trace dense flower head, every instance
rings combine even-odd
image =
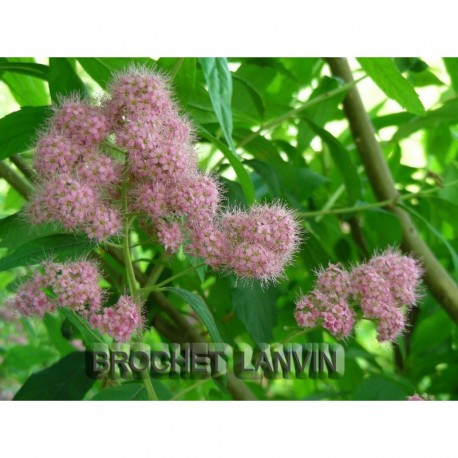
[[[102,307],[105,297],[104,291],[99,285],[99,271],[97,265],[90,261],[59,263],[49,261],[43,264],[40,271],[35,272],[31,279],[22,284],[18,289],[15,297],[7,302],[7,306],[21,315],[42,317],[46,312],[51,313],[62,307],[70,308],[85,318],[95,327],[119,341],[125,341],[142,325],[141,308],[130,296],[121,296],[114,306]]]
[[[333,335],[340,339],[349,336],[353,328],[355,320],[355,315],[345,298],[340,298],[316,288],[309,294],[300,298],[296,303],[296,308],[295,317],[299,326],[307,328],[316,327],[319,323]]]
[[[298,246],[300,238],[299,226],[293,212],[278,204],[269,205],[263,204],[254,206],[248,211],[238,210],[224,214],[221,219],[221,226],[227,240],[230,255],[229,266],[240,276],[244,278],[252,278],[270,281],[281,277],[285,266],[291,261],[292,257]],[[252,252],[255,256],[252,261],[248,259]]]
[[[375,256],[368,262],[356,266],[349,272],[340,264],[330,265],[325,269],[321,269],[318,273],[313,291],[296,302],[295,318],[299,326],[307,328],[316,326],[320,324],[336,337],[341,338],[350,335],[353,326],[355,314],[349,306],[349,302],[361,309],[364,318],[372,320],[377,324],[377,340],[381,342],[396,340],[406,327],[405,317],[401,307],[413,305],[418,297],[417,291],[422,271],[421,266],[417,260],[408,256],[403,256],[395,250],[388,250],[379,256]]]
[[[143,112],[159,115],[170,112],[175,110],[175,106],[172,100],[168,82],[165,76],[144,68],[133,67],[125,72],[121,72],[114,77],[109,87],[111,98],[107,104],[107,111],[114,117],[128,116],[134,114],[138,115]]]
[[[89,237],[99,240],[103,240],[119,232],[121,225],[121,218],[118,210],[107,206],[102,201],[95,188],[86,182],[77,180],[70,175],[62,174],[55,177],[44,183],[42,188],[32,198],[27,211],[32,222],[36,224],[46,221],[52,221],[60,223],[66,230],[84,230]]]
[[[203,258],[210,266],[226,272],[231,271],[240,277],[268,282],[280,278],[297,248],[300,236],[299,225],[293,212],[278,203],[255,205],[248,211],[228,211],[224,213],[221,209],[222,195],[219,183],[214,177],[198,170],[193,126],[181,113],[172,97],[168,78],[145,67],[136,67],[117,74],[108,86],[107,98],[100,105],[75,97],[65,99],[56,107],[47,132],[43,132],[38,142],[35,164],[38,174],[36,190],[28,208],[29,219],[36,224],[49,221],[60,223],[66,230],[83,231],[90,237],[104,243],[109,238],[120,234],[124,222],[133,214],[148,221],[156,238],[169,253],[177,252],[181,246],[189,254]],[[130,215],[120,213],[121,208]]]
[[[94,153],[87,155],[76,168],[76,174],[80,180],[89,185],[95,189],[104,189],[109,186],[117,184],[121,181],[122,175],[122,168],[120,163],[109,157],[99,153],[100,154]]]
[[[109,131],[109,125],[106,117],[100,107],[92,105],[76,98],[64,99],[56,109],[52,120],[53,128],[61,132],[78,144],[85,145],[97,145],[106,137]]]
[[[77,144],[71,139],[52,130],[51,132],[41,137],[37,144],[35,154],[34,165],[38,173],[42,178],[47,177],[52,177],[58,174],[69,174],[74,171],[77,164],[87,155],[88,151],[86,147]]]
[[[91,324],[102,332],[111,336],[120,342],[125,342],[143,325],[140,307],[131,296],[121,295],[116,304],[110,307],[105,307],[100,314],[93,314],[89,320]]]
[[[229,253],[226,237],[217,224],[213,222],[201,225],[199,224],[191,224],[189,228],[190,237],[190,241],[185,250],[192,255],[203,258],[208,265],[215,268],[222,268],[227,265]]]
[[[388,283],[392,294],[398,306],[414,304],[418,298],[418,282],[422,275],[423,270],[418,260],[412,257],[402,255],[396,250],[388,249],[380,255],[375,257],[370,260],[369,265],[375,269]]]
[[[346,299],[348,298],[350,286],[350,274],[343,267],[340,263],[329,265],[326,269],[322,269],[318,274],[316,283],[319,290],[338,297]]]
[[[7,302],[7,306],[16,309],[20,315],[27,316],[35,316],[42,317],[47,312],[53,312],[56,308],[56,303],[46,295],[43,286],[43,278],[39,273],[35,273],[32,279],[21,285],[18,289],[15,297]]]
[[[101,289],[98,284],[98,280],[99,272],[96,264],[88,261],[81,261],[70,263],[57,263],[49,262],[44,265],[44,273],[42,277],[43,287],[51,290],[55,301],[59,306],[71,308],[84,316],[88,315],[99,310],[101,306],[103,298],[103,294]]]
[[[133,211],[143,212],[154,221],[159,218],[171,213],[172,209],[169,205],[170,197],[170,190],[171,186],[167,183],[162,181],[156,181],[152,182],[141,182],[133,188],[130,195],[131,201],[131,206]]]
[[[170,223],[164,220],[160,220],[155,224],[157,236],[160,243],[165,247],[168,252],[173,253],[177,252],[184,241],[182,230],[178,222],[174,222]]]
[[[185,215],[191,223],[213,220],[217,212],[220,199],[220,193],[218,184],[215,179],[207,175],[197,173],[183,177],[171,190],[170,199],[170,205],[174,212],[179,215]]]
[[[20,286],[15,297],[10,304],[21,314],[27,316],[43,316],[45,312],[53,312],[59,307],[68,307],[86,316],[100,308],[104,296],[98,285],[98,270],[96,265],[87,261],[82,261],[71,263],[58,263],[48,262],[42,265],[42,272],[35,272],[32,278]]]

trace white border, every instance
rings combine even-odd
[[[140,456],[202,457],[273,456],[354,457],[452,457],[456,456],[456,402],[414,402],[295,402],[288,402],[85,402],[1,402],[0,410],[1,455],[7,457],[24,457],[45,458],[57,456],[68,458],[87,456],[115,457]]]

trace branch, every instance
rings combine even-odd
[[[405,252],[414,254],[422,260],[425,270],[425,281],[429,289],[436,299],[455,322],[458,322],[458,287],[446,270],[441,265],[431,250],[421,238],[419,233],[407,212],[394,204],[399,197],[394,181],[379,144],[376,139],[372,125],[363,105],[359,92],[356,87],[351,87],[348,92],[343,103],[344,109],[356,147],[360,155],[373,190],[379,201],[393,201],[392,205],[386,207],[399,218],[402,229],[402,248]],[[354,81],[351,70],[345,58],[329,58],[328,62],[333,74],[348,83]]]
[[[16,155],[10,156],[9,159],[18,169],[26,178],[32,181],[35,175],[34,171],[26,161],[18,154]]]
[[[8,183],[26,199],[28,199],[33,189],[32,185],[24,178],[7,165],[4,161],[0,161],[0,177],[5,179]]]

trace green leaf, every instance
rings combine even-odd
[[[196,80],[196,74],[197,58],[162,58],[158,60],[157,65],[160,68],[165,69],[168,73],[175,70],[175,66],[179,66],[173,79],[173,86],[181,104],[185,106],[194,92]]]
[[[183,289],[175,287],[168,287],[163,290],[169,291],[174,294],[182,298],[185,302],[189,304],[190,306],[199,317],[202,321],[206,327],[214,343],[224,343],[215,322],[213,317],[206,303],[202,299],[201,297],[193,293]]]
[[[138,382],[132,383],[125,383],[121,385],[114,387],[105,389],[96,394],[91,400],[98,401],[141,401],[148,400],[148,396],[145,388],[143,384]]]
[[[23,371],[28,370],[38,365],[48,363],[57,357],[56,351],[46,346],[26,345],[17,345],[19,346],[10,347],[4,358],[3,365],[10,371]]]
[[[435,110],[428,111],[424,117],[413,118],[413,119],[400,125],[398,130],[393,136],[392,141],[398,142],[402,139],[407,137],[420,129],[434,129],[443,124],[454,124],[458,123],[458,98],[454,98],[443,103],[442,106]]]
[[[115,387],[105,389],[96,394],[91,400],[95,401],[111,400],[116,401],[141,401],[148,400],[148,395],[142,382],[128,382]],[[159,400],[168,400],[173,396],[170,392],[159,380],[151,379],[153,387]]]
[[[222,129],[227,143],[232,150],[235,151],[232,138],[232,113],[231,109],[232,89],[232,80],[228,65],[226,58],[200,58],[199,61],[203,70],[209,93],[215,113]]]
[[[37,225],[31,225],[27,220],[25,215],[20,212],[1,219],[0,220],[0,247],[6,247],[11,251],[29,241],[56,233],[62,232],[62,228],[57,227],[57,225],[52,223],[48,223]]]
[[[84,352],[73,352],[64,357],[54,365],[29,377],[25,383],[20,389],[13,400],[81,400],[95,382],[86,375],[86,364]]]
[[[437,310],[436,312],[417,323],[412,334],[412,351],[410,357],[414,360],[420,360],[425,354],[438,348],[446,341],[451,339],[452,332],[454,325],[449,316],[442,310]]]
[[[236,173],[245,195],[246,199],[249,204],[253,203],[255,196],[255,192],[253,184],[250,178],[248,173],[237,154],[236,154],[223,143],[211,135],[207,130],[200,126],[199,130],[199,134],[206,139],[215,145],[226,157]]]
[[[300,120],[297,139],[298,143],[297,148],[301,154],[307,148],[316,134],[308,125],[307,121],[310,120],[318,127],[322,127],[329,121],[338,117],[340,112],[338,108],[345,96],[345,92],[341,92],[333,97],[326,98],[319,103],[303,111],[299,115],[300,119],[305,118],[305,122]],[[307,101],[312,101],[319,97],[324,95],[339,88],[339,83],[336,79],[328,77],[324,77],[320,82],[319,86],[314,90]]]
[[[423,115],[425,110],[417,94],[411,85],[402,75],[391,58],[358,58],[358,62],[365,71],[386,95],[397,102],[409,112],[419,115]]]
[[[36,69],[44,75],[45,80],[48,76],[49,67],[44,65],[34,63],[34,59],[30,58],[14,58],[4,59],[0,58],[0,69],[3,65],[12,71],[4,71],[0,70],[0,77],[8,87],[18,104],[22,106],[42,106],[50,104],[50,98],[48,86],[44,80],[34,72],[18,71],[24,67]],[[14,70],[10,68],[14,65]]]
[[[455,94],[457,94],[458,96],[458,58],[452,57],[454,58],[443,58],[443,59],[447,72],[449,75]]]
[[[75,351],[75,349],[63,335],[62,330],[62,321],[59,316],[52,314],[46,313],[43,319],[43,321],[48,331],[49,337],[52,343],[62,356],[64,356]]]
[[[98,343],[104,343],[103,337],[97,329],[93,329],[86,320],[72,310],[62,307],[60,309],[61,314],[74,326],[78,329],[85,344],[89,347],[93,344]]]
[[[398,204],[408,212],[424,223],[424,224],[431,232],[433,234],[443,243],[449,252],[453,262],[454,270],[454,277],[458,282],[458,255],[454,248],[441,232],[437,230],[434,226],[429,223],[430,222],[409,206],[404,204]]]
[[[30,148],[36,140],[36,133],[43,125],[50,116],[50,111],[49,107],[23,107],[23,108],[0,119],[0,160],[15,154],[20,153]]]
[[[370,209],[364,212],[364,227],[365,237],[371,249],[374,250],[386,249],[390,246],[396,246],[401,243],[402,235],[402,229],[398,218],[390,212],[380,208],[378,209]],[[383,231],[379,229],[383,227]]]
[[[361,184],[356,167],[347,149],[343,147],[339,141],[328,132],[315,124],[311,121],[307,120],[310,127],[322,140],[328,147],[333,160],[342,175],[348,195],[348,202],[351,207],[358,199],[361,199]]]
[[[56,234],[31,240],[18,247],[13,253],[0,260],[0,271],[8,270],[15,267],[36,264],[46,259],[52,259],[57,262],[61,262],[70,259],[75,259],[85,255],[95,248],[96,244],[86,237],[66,234]]]
[[[364,380],[361,384],[355,391],[353,399],[358,400],[405,400],[408,395],[412,394],[414,387],[407,384],[384,375],[374,375]]]
[[[35,63],[19,62],[11,62],[4,58],[0,59],[0,72],[12,72],[30,76],[42,79],[47,80],[49,72],[49,67],[45,65]]]
[[[273,337],[272,331],[277,319],[276,306],[277,295],[274,288],[264,289],[259,284],[249,285],[250,286],[234,285],[231,290],[232,301],[237,315],[256,344],[272,342]]]
[[[104,58],[93,57],[89,58],[76,58],[86,72],[90,75],[92,79],[98,83],[103,89],[105,89],[115,73],[126,69],[133,65],[142,66],[153,67],[154,61],[148,58]]]
[[[82,97],[87,97],[87,92],[86,87],[77,74],[69,60],[65,58],[50,58],[49,85],[51,97],[54,102],[58,102],[60,98],[74,94],[77,94]]]

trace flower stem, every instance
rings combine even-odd
[[[343,208],[333,208],[307,212],[302,212],[299,214],[303,217],[311,217],[323,215],[333,215],[338,214],[351,213],[368,210],[369,209],[397,205],[401,201],[408,200],[408,199],[421,197],[438,191],[441,189],[458,184],[458,180],[453,180],[440,187],[433,187],[429,189],[413,193],[407,193],[403,195],[400,195],[395,198],[372,203]]]
[[[133,217],[127,216],[128,205],[127,204],[127,184],[124,182],[121,189],[123,210],[125,215],[124,232],[124,236],[122,248],[127,280],[129,291],[133,298],[135,299],[138,293],[136,279],[131,257],[130,246],[130,229]],[[151,381],[148,371],[143,371],[141,374],[143,381],[149,400],[158,400],[158,399]]]
[[[160,291],[163,286],[178,278],[183,276],[190,272],[197,270],[197,269],[206,265],[205,263],[200,263],[200,264],[188,268],[168,278],[162,282],[158,284],[143,288],[139,289],[139,292],[143,295],[149,294],[149,293],[157,291]]]
[[[158,399],[157,395],[152,384],[148,371],[142,371],[141,374],[145,388],[147,392],[149,400],[152,400],[157,401]]]

